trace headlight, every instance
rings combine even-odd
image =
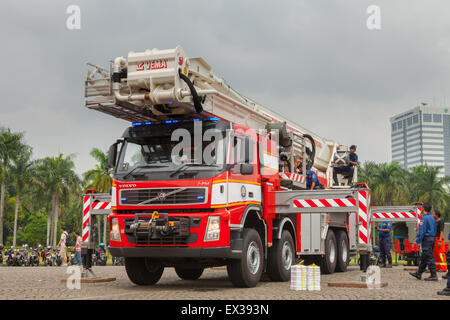
[[[207,229],[205,234],[205,238],[204,241],[214,241],[219,240],[220,236],[220,216],[210,216],[208,219]]]
[[[111,225],[110,240],[112,241],[116,241],[120,242],[121,240],[119,224],[118,218],[112,218],[111,221]]]

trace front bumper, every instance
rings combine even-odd
[[[113,256],[128,257],[143,257],[166,258],[218,258],[239,259],[242,253],[242,249],[227,247],[208,248],[188,247],[111,247],[110,251]]]

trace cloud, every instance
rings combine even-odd
[[[2,62],[0,124],[18,131],[26,131],[26,139],[33,147],[36,157],[76,152],[76,166],[79,173],[91,168],[95,162],[88,153],[94,146],[104,150],[121,135],[128,123],[84,108],[84,91],[85,63],[89,61],[105,66],[115,57],[150,48],[171,48],[181,44],[189,56],[202,56],[212,67],[215,74],[226,79],[235,89],[320,135],[347,144],[357,144],[361,160],[389,161],[390,157],[389,117],[426,101],[439,106],[450,103],[450,21],[447,13],[450,7],[447,1],[389,0],[369,1],[364,0],[334,1],[205,1],[109,1],[39,1],[30,2],[3,1],[0,25],[2,32],[2,48],[0,55]],[[82,17],[81,31],[66,30],[66,7],[72,4],[80,5]],[[371,3],[381,7],[381,31],[369,31],[366,27],[366,9]]]

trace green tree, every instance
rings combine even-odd
[[[0,243],[3,243],[3,226],[4,210],[6,190],[7,176],[7,169],[10,163],[11,159],[16,154],[20,153],[25,147],[23,141],[23,133],[16,133],[12,132],[9,128],[0,128],[0,192]]]
[[[56,157],[47,157],[38,161],[37,174],[41,189],[46,189],[50,191],[52,195],[52,218],[48,212],[47,221],[47,246],[50,242],[54,246],[56,246],[57,241],[59,210],[61,202],[66,204],[69,199],[71,193],[80,194],[80,187],[79,189],[80,180],[74,171],[75,166],[73,160],[73,154],[63,158],[63,153]],[[49,234],[51,221],[53,222],[52,233]]]
[[[444,212],[447,208],[449,199],[448,186],[450,182],[450,176],[442,177],[438,177],[440,171],[443,167],[433,167],[426,165],[413,167],[409,178],[409,187],[410,201],[413,202],[418,201],[423,202],[427,202]]]
[[[45,243],[46,223],[46,216],[45,209],[40,209],[37,213],[30,216],[25,227],[23,231],[22,236],[23,241],[29,244],[35,244],[33,245],[41,244]]]
[[[12,162],[9,168],[12,183],[14,184],[16,191],[15,200],[15,207],[13,239],[13,246],[16,246],[17,232],[18,212],[20,204],[20,198],[21,194],[26,186],[31,183],[34,177],[34,163],[31,159],[31,148],[27,147],[18,154],[13,157]]]
[[[112,183],[112,170],[108,166],[108,156],[107,152],[104,152],[97,148],[93,148],[90,155],[98,161],[95,168],[87,171],[83,175],[85,183],[88,187],[96,190],[102,193],[107,193],[110,191]]]
[[[113,169],[109,168],[108,163],[108,153],[104,152],[97,148],[93,148],[90,155],[98,161],[96,165],[95,169],[89,170],[83,174],[84,180],[89,189],[94,189],[102,193],[109,193],[112,185],[112,173]],[[103,242],[106,243],[106,216],[104,216],[103,221]],[[101,237],[100,226],[100,219],[97,219],[97,224],[98,240],[100,241]]]
[[[372,205],[406,205],[409,201],[407,183],[409,173],[396,162],[376,164],[372,162],[368,162],[361,166],[358,172],[358,180],[367,184],[372,191]]]

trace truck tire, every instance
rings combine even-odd
[[[125,268],[128,276],[131,282],[138,285],[153,285],[157,283],[160,279],[164,271],[164,267],[160,265],[156,264],[152,264],[150,258],[125,257]]]
[[[257,231],[253,229],[247,228],[243,232],[243,247],[241,259],[234,259],[229,261],[227,267],[228,275],[234,286],[246,288],[255,287],[260,280],[262,275],[264,262],[264,251],[260,237]]]
[[[337,258],[336,271],[339,272],[346,272],[349,261],[349,246],[347,234],[344,230],[340,230],[336,232],[337,250]]]
[[[273,281],[285,282],[290,280],[291,272],[291,267],[295,260],[295,254],[294,243],[291,235],[289,231],[284,230],[281,235],[280,239],[274,241],[274,245],[270,249],[268,253],[268,266],[267,273],[270,279]]]
[[[185,280],[196,280],[200,278],[204,270],[204,268],[189,268],[179,267],[175,267],[175,271],[178,276],[182,279]]]
[[[325,274],[331,274],[335,272],[337,261],[337,247],[335,234],[333,230],[329,229],[326,237],[325,244],[325,254],[323,258],[321,259],[320,264],[321,272]]]

